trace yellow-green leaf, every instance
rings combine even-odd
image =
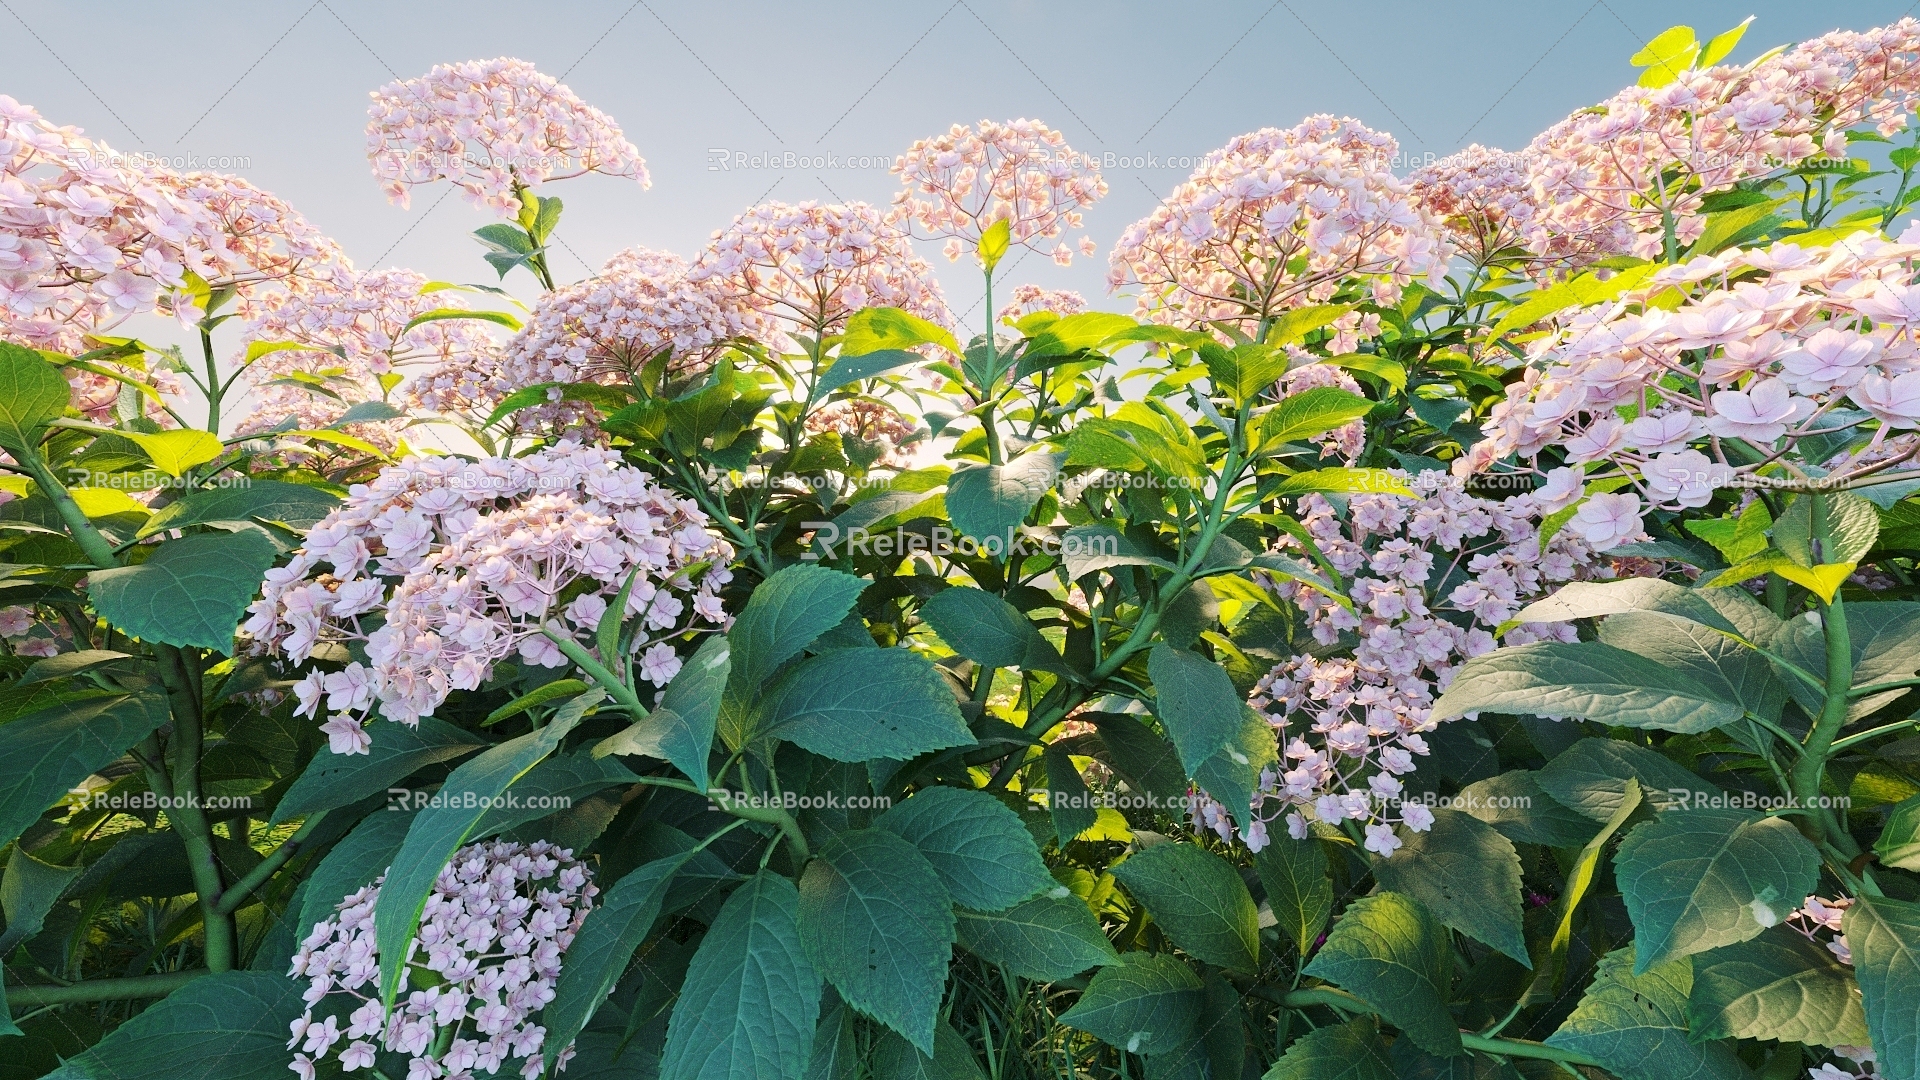
[[[996,221],[983,232],[979,242],[978,251],[983,267],[990,273],[1004,256],[1009,248],[1011,228],[1010,221],[1004,218]]]
[[[132,431],[118,433],[138,444],[147,454],[157,468],[171,476],[179,477],[193,467],[214,460],[225,450],[219,438],[208,432],[195,429],[179,429],[150,434]]]

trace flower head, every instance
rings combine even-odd
[[[915,142],[891,167],[907,185],[895,198],[895,216],[937,238],[948,238],[947,254],[951,260],[978,248],[982,234],[995,222],[1007,222],[1010,243],[1040,250],[1066,230],[1080,227],[1082,210],[1107,194],[1107,185],[1089,159],[1072,151],[1061,134],[1038,121],[1022,119],[1001,123],[983,120],[976,126],[955,125],[946,133]],[[1071,261],[1071,251],[1062,244],[1063,264]]]

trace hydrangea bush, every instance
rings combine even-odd
[[[405,268],[361,269],[288,205],[236,177],[171,172],[0,100],[0,1068],[23,1077],[754,1077],[1317,1077],[1920,1078],[1920,772],[1912,694],[1919,684],[1920,231],[1915,230],[1920,21],[1736,57],[1746,25],[1704,41],[1676,26],[1633,57],[1639,81],[1509,153],[1480,145],[1404,174],[1393,135],[1332,115],[1235,136],[1112,243],[1105,299],[1014,280],[1015,246],[1071,262],[1107,183],[1062,132],[1031,118],[958,125],[906,148],[892,201],[753,205],[683,256],[636,244],[577,282],[555,278],[564,181],[646,187],[646,164],[614,121],[520,59],[446,64],[371,95],[367,156],[391,198],[450,183],[493,218],[474,231],[499,286],[438,283]],[[954,312],[922,249],[982,278],[984,304]],[[173,319],[199,351],[156,346],[154,319]]]

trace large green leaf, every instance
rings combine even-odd
[[[390,1006],[398,991],[407,944],[413,936],[423,907],[438,875],[496,801],[520,778],[555,750],[581,717],[562,712],[544,727],[488,749],[455,769],[441,786],[437,803],[423,808],[414,819],[388,873],[375,910],[376,943],[381,961],[381,993]]]
[[[1188,784],[1175,747],[1151,728],[1149,717],[1117,712],[1080,713],[1079,718],[1094,723],[1113,767],[1135,792],[1158,797],[1169,802],[1177,802],[1186,796]]]
[[[739,1077],[763,1077],[772,1080],[800,1080],[809,1062],[822,993],[821,980],[801,945],[798,918],[799,897],[791,880],[764,870],[730,894],[695,952],[673,1009],[659,1069],[659,1080],[734,1080]]]
[[[1710,949],[1743,941],[1784,920],[1819,883],[1820,852],[1785,818],[1756,816],[1740,810],[1695,809],[1665,813],[1632,829],[1623,840],[1615,859],[1616,877],[1635,928],[1636,976],[1659,964]]]
[[[1241,719],[1239,727],[1229,741],[1193,771],[1193,778],[1198,786],[1224,805],[1242,830],[1252,827],[1252,797],[1263,773],[1279,773],[1279,747],[1270,722],[1260,713],[1243,702],[1240,709]]]
[[[1313,837],[1298,841],[1287,835],[1276,836],[1255,856],[1254,865],[1279,930],[1291,939],[1302,956],[1308,953],[1332,914],[1334,895],[1324,843]]]
[[[1531,968],[1522,924],[1521,865],[1512,842],[1490,825],[1464,813],[1448,809],[1434,810],[1432,827],[1424,833],[1400,827],[1403,844],[1390,858],[1373,860],[1373,873],[1382,888],[1414,897],[1440,921]]]
[[[1047,777],[1047,798],[1049,815],[1057,842],[1062,847],[1093,827],[1098,818],[1098,808],[1074,762],[1068,745],[1062,741],[1046,745],[1042,758]]]
[[[197,429],[175,429],[148,434],[136,431],[123,431],[122,436],[136,443],[146,454],[156,468],[172,477],[179,477],[195,466],[214,460],[224,452],[225,447],[218,437],[208,432]]]
[[[905,349],[924,344],[936,344],[957,356],[963,352],[952,334],[936,324],[895,307],[869,307],[856,312],[848,321],[843,334],[841,349],[843,355],[865,355],[889,349]]]
[[[1447,1007],[1452,969],[1451,945],[1441,925],[1414,898],[1383,890],[1360,899],[1347,908],[1304,973],[1329,981],[1361,997],[1425,1050],[1443,1057],[1462,1052],[1458,1028]]]
[[[198,534],[163,543],[143,564],[94,571],[88,577],[88,594],[96,610],[115,628],[144,641],[230,653],[236,627],[260,589],[261,579],[278,555],[272,542],[255,530],[229,533]]]
[[[750,697],[782,663],[801,653],[815,639],[842,621],[867,583],[851,575],[804,562],[782,569],[756,587],[727,635],[731,643],[729,689]]]
[[[948,685],[927,659],[903,648],[835,650],[813,657],[799,665],[766,700],[760,732],[839,761],[906,760],[927,751],[972,744],[973,740]]]
[[[1469,659],[1433,706],[1434,718],[1445,719],[1482,711],[1563,719],[1580,718],[1610,725],[1698,733],[1741,719],[1742,706],[1714,689],[1658,662],[1608,644],[1592,641],[1563,642],[1549,641],[1504,648]]]
[[[905,349],[885,349],[859,355],[841,355],[821,374],[809,397],[810,402],[818,402],[834,391],[853,383],[926,362],[926,357]]]
[[[110,764],[169,719],[166,697],[156,690],[133,695],[105,694],[78,701],[61,702],[0,725],[0,761],[7,765],[0,773],[0,846],[13,842],[49,808],[90,775]]]
[[[623,974],[636,949],[652,930],[673,877],[691,856],[685,853],[644,864],[605,890],[578,931],[554,989],[554,997],[542,1011],[542,1024],[547,1028],[546,1063],[550,1070],[557,1056],[587,1024]]]
[[[1161,643],[1150,649],[1148,668],[1156,692],[1155,710],[1190,776],[1240,731],[1244,717],[1244,701],[1224,669],[1197,653]]]
[[[1193,1038],[1201,1013],[1202,981],[1189,965],[1170,955],[1130,952],[1097,972],[1074,1006],[1058,1018],[1059,1023],[1089,1033],[1115,1047],[1134,1053],[1155,1053],[1179,1050]]]
[[[330,849],[311,873],[297,918],[296,940],[303,940],[316,924],[330,917],[345,898],[371,883],[385,871],[403,843],[414,816],[412,811],[380,810],[369,814]]]
[[[1249,439],[1257,452],[1271,453],[1287,443],[1313,438],[1365,416],[1374,405],[1366,398],[1335,387],[1316,387],[1289,396],[1257,416],[1252,422]]]
[[[1747,713],[1776,723],[1789,696],[1764,655],[1709,626],[1661,613],[1649,612],[1626,612],[1609,617],[1600,624],[1599,640],[1650,660],[1712,692],[1719,700],[1734,703]]]
[[[922,606],[920,614],[950,647],[962,655],[988,667],[1060,672],[1066,667],[1058,651],[1040,633],[1021,611],[1000,597],[972,587],[955,587],[938,592]]]
[[[932,786],[897,804],[873,821],[873,826],[891,832],[914,845],[925,857],[956,905],[983,911],[999,911],[1055,885],[1028,830],[1014,811],[986,792]]]
[[[1176,946],[1205,962],[1250,974],[1258,968],[1258,911],[1244,882],[1231,864],[1195,844],[1171,842],[1158,844],[1135,853],[1113,868],[1113,874],[1131,895],[1148,909],[1154,920]]]
[[[1062,455],[1043,452],[1031,452],[1001,466],[979,466],[956,470],[948,480],[945,504],[953,524],[960,532],[984,545],[1000,545],[988,552],[1004,558],[1024,518],[1051,488],[1059,472]]]
[[[7,860],[5,874],[0,879],[0,911],[4,912],[6,923],[4,932],[0,932],[0,956],[10,955],[15,947],[37,935],[44,926],[45,920],[69,884],[81,874],[83,868],[54,865],[44,862],[16,846]]]
[[[1584,845],[1596,833],[1595,823],[1552,797],[1540,786],[1537,774],[1526,770],[1513,770],[1467,785],[1453,801],[1461,810],[1494,827],[1514,842],[1559,847]]]
[[[997,912],[957,911],[957,933],[960,944],[979,957],[1026,978],[1042,981],[1065,979],[1097,966],[1116,962],[1117,955],[1088,906],[1075,896],[1046,894]]]
[[[68,1059],[48,1080],[255,1080],[285,1072],[292,1055],[285,1045],[289,1025],[305,1009],[299,990],[283,974],[259,971],[230,971],[199,978],[127,1020],[96,1044]]]
[[[1264,1076],[1262,1080],[1397,1080],[1398,1076],[1391,1061],[1387,1045],[1379,1036],[1377,1019],[1364,1015],[1344,1023],[1317,1028],[1295,1041]]]
[[[965,1040],[944,1020],[937,1025],[932,1056],[923,1053],[903,1038],[891,1032],[882,1032],[873,1050],[872,1080],[986,1080],[986,1076]]]
[[[1586,738],[1559,754],[1535,775],[1540,786],[1551,798],[1597,822],[1606,822],[1622,804],[1626,778],[1634,778],[1656,808],[1693,793],[1720,794],[1699,777],[1650,749],[1615,739]]]
[[[368,753],[351,755],[318,752],[276,805],[270,821],[275,825],[295,817],[350,804],[382,791],[421,768],[471,753],[486,745],[473,734],[433,717],[422,717],[415,727],[388,721],[376,721],[369,727],[370,743]]]
[[[645,756],[669,761],[703,791],[709,786],[709,763],[717,721],[731,668],[730,639],[716,635],[705,641],[667,686],[657,707],[649,715],[596,745],[593,752],[598,757],[612,754]]]
[[[516,781],[501,803],[490,808],[473,828],[469,838],[476,840],[500,835],[529,822],[537,821],[584,803],[593,795],[608,788],[629,785],[641,778],[616,759],[595,757],[584,751],[552,755],[541,761]]]
[[[1657,578],[1633,577],[1609,581],[1568,583],[1550,596],[1521,609],[1513,618],[1518,622],[1557,622],[1606,616],[1629,612],[1660,612],[1697,622],[1731,633],[1736,632],[1736,626],[1717,610],[1710,590],[1697,591]]]
[[[1913,677],[1920,669],[1920,602],[1864,602],[1844,604],[1849,642],[1854,661],[1852,686],[1861,687]],[[1777,654],[1823,681],[1827,673],[1824,630],[1806,618],[1789,619],[1772,644]],[[1907,692],[1902,688],[1876,694],[1855,702],[1849,709],[1849,720],[1857,719],[1882,707]],[[1816,715],[1823,704],[1820,692],[1795,678],[1787,684],[1804,709]]]
[[[1694,955],[1688,1012],[1692,1034],[1702,1039],[1747,1038],[1825,1046],[1866,1044],[1869,1039],[1860,991],[1851,970],[1822,945],[1811,940],[1791,926],[1777,924],[1751,940]]]
[[[1920,1012],[1914,1005],[1920,998],[1920,905],[1884,897],[1859,896],[1846,912],[1842,928],[1848,940],[1879,1071],[1890,1080],[1911,1080],[1920,1074]]]
[[[934,1052],[934,1031],[956,930],[951,901],[935,870],[913,845],[885,829],[864,829],[842,833],[824,846],[808,865],[800,881],[799,916],[800,934],[813,964],[849,1004],[907,1037],[923,1054]]]
[[[1609,1072],[1625,1080],[1748,1080],[1752,1076],[1735,1055],[1733,1045],[1726,1041],[1695,1043],[1688,1036],[1687,1006],[1693,978],[1691,964],[1683,960],[1661,964],[1638,976],[1633,974],[1634,962],[1632,945],[1602,957],[1593,981],[1572,1014],[1546,1041],[1549,1045],[1585,1054],[1601,1062]]]
[[[194,525],[272,523],[303,531],[317,523],[340,504],[337,496],[315,487],[272,480],[253,480],[244,486],[222,487],[192,492],[160,509],[141,528],[139,536],[146,537],[160,532]]]
[[[70,401],[70,387],[62,372],[33,351],[11,343],[0,342],[0,448],[17,453],[24,453],[36,447],[47,423],[63,415]]]

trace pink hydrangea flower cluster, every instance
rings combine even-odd
[[[1158,322],[1195,327],[1220,320],[1254,324],[1296,306],[1327,300],[1343,279],[1360,274],[1379,278],[1376,299],[1389,302],[1408,279],[1421,276],[1437,282],[1444,274],[1449,253],[1436,220],[1415,204],[1410,187],[1391,172],[1398,142],[1349,118],[1318,115],[1287,131],[1269,128],[1237,137],[1213,153],[1148,217],[1128,227],[1112,254],[1108,285],[1113,289],[1138,285],[1137,313]]]
[[[1539,242],[1538,210],[1527,166],[1527,152],[1515,153],[1475,145],[1409,174],[1408,182],[1415,203],[1439,222],[1453,248],[1471,259],[1476,266],[1487,266],[1499,256],[1529,241]]]
[[[1902,129],[1920,96],[1920,22],[1910,18],[1874,31],[1831,33],[1748,67],[1727,66],[1685,71],[1664,87],[1629,87],[1599,106],[1582,110],[1536,137],[1529,160],[1541,227],[1530,235],[1537,254],[1577,263],[1616,253],[1658,258],[1670,223],[1679,245],[1691,243],[1706,227],[1701,198],[1743,180],[1823,157],[1844,161],[1847,157],[1846,129],[1869,122],[1888,135]]]
[[[303,277],[345,262],[337,247],[280,200],[237,178],[205,173],[178,174],[145,157],[125,155],[83,137],[80,128],[55,126],[9,96],[0,95],[0,338],[72,356],[88,351],[87,336],[109,333],[134,316],[164,309],[190,325],[204,314],[193,278],[214,288],[235,288],[237,309],[250,312],[263,283],[299,288]],[[120,387],[112,378],[71,369],[77,407],[99,420],[110,413]],[[170,372],[129,372],[165,393],[179,390]]]
[[[50,632],[53,628],[39,621],[33,608],[21,604],[0,608],[0,638],[5,639],[7,649],[15,656],[43,658],[59,654],[61,642]],[[42,629],[42,633],[35,634],[36,628]]]
[[[513,1059],[524,1059],[518,1073],[527,1080],[542,1076],[546,1029],[533,1019],[553,999],[563,960],[600,890],[571,851],[540,841],[528,844],[496,841],[469,845],[455,852],[427,897],[400,986],[404,996],[387,1016],[380,999],[374,911],[386,875],[342,900],[331,917],[316,924],[295,953],[289,974],[306,979],[304,1013],[292,1022],[288,1050],[298,1048],[289,1067],[301,1080],[313,1080],[329,1055],[347,1072],[374,1068],[379,1051],[408,1055],[408,1080],[468,1080],[496,1073]],[[430,972],[433,984],[408,993],[409,981]],[[573,1055],[571,1045],[557,1057],[559,1072]]]
[[[771,336],[775,331],[766,316],[712,278],[690,281],[688,264],[676,255],[636,247],[613,257],[597,276],[557,289],[540,299],[526,325],[507,344],[491,379],[505,393],[544,383],[610,382],[624,384],[637,381],[643,366],[670,351],[669,374],[678,379],[707,371],[730,341]],[[522,417],[522,423],[550,422],[575,415],[575,406],[561,404],[557,387],[554,405]]]
[[[928,264],[914,254],[909,237],[876,208],[860,202],[843,205],[766,203],[750,208],[714,236],[686,277],[691,284],[713,283],[732,301],[816,336],[838,332],[852,313],[868,306],[894,306],[944,326],[951,321],[944,298]]]
[[[1912,234],[1897,242],[1864,232],[1831,246],[1806,249],[1784,242],[1765,250],[1733,250],[1663,269],[1614,303],[1574,310],[1534,344],[1531,365],[1489,414],[1486,440],[1474,448],[1476,467],[1514,454],[1527,459],[1555,446],[1575,465],[1603,463],[1632,480],[1633,490],[1594,498],[1572,525],[1602,547],[1613,532],[1635,533],[1643,501],[1664,508],[1697,508],[1765,465],[1789,456],[1800,438],[1849,430],[1872,432],[1862,454],[1836,462],[1830,478],[1841,484],[1896,465],[1915,451],[1910,437],[1889,454],[1889,435],[1920,427],[1920,354],[1912,328],[1920,324],[1920,288],[1912,285],[1920,248]],[[1686,301],[1670,312],[1653,299],[1679,289]],[[1727,445],[1736,441],[1751,449],[1748,455],[1728,454]]]
[[[644,161],[611,118],[581,101],[570,89],[520,59],[500,58],[437,66],[420,78],[393,81],[371,93],[366,132],[367,156],[391,202],[407,207],[412,187],[445,179],[456,184],[472,204],[508,218],[520,209],[519,191],[549,181],[593,173],[632,178],[647,188],[651,183]]]
[[[910,445],[926,433],[898,411],[885,403],[871,398],[854,398],[830,403],[809,414],[805,422],[806,430],[813,433],[835,432],[840,436],[844,445],[851,443],[879,452],[875,464],[891,468],[906,468],[911,458]]]
[[[1039,312],[1049,312],[1063,317],[1088,311],[1090,305],[1080,293],[1070,290],[1048,290],[1028,282],[1014,287],[1011,300],[996,313],[996,319],[1003,322],[1014,321]]]
[[[371,742],[363,724],[372,711],[410,726],[434,712],[453,690],[475,690],[510,656],[551,668],[568,663],[548,633],[569,636],[588,648],[600,618],[632,577],[626,610],[644,629],[634,635],[631,657],[600,657],[618,670],[631,660],[639,678],[663,687],[681,667],[671,639],[729,623],[717,592],[730,578],[731,547],[709,531],[709,519],[694,503],[675,496],[612,451],[567,441],[516,458],[409,457],[352,490],[342,505],[311,529],[287,567],[271,570],[244,626],[255,651],[305,663],[325,643],[363,642],[367,660],[333,672],[311,671],[295,684],[301,716],[333,710],[323,728],[335,753],[364,753]]]
[[[1242,839],[1256,851],[1268,842],[1268,825],[1284,816],[1290,835],[1303,839],[1310,820],[1363,822],[1366,848],[1386,857],[1402,845],[1393,823],[1423,832],[1433,823],[1430,809],[1406,795],[1406,778],[1429,751],[1424,736],[1438,727],[1430,705],[1466,660],[1496,648],[1495,630],[1528,603],[1594,571],[1593,551],[1563,531],[1540,550],[1539,522],[1559,507],[1536,492],[1496,501],[1471,495],[1458,477],[1431,470],[1406,479],[1414,495],[1354,494],[1344,512],[1320,494],[1303,498],[1300,519],[1322,554],[1344,578],[1351,608],[1291,581],[1268,582],[1275,594],[1303,611],[1317,643],[1338,649],[1324,655],[1301,653],[1279,664],[1260,680],[1249,701],[1272,724],[1283,762],[1263,772],[1253,798],[1254,822]],[[1504,643],[1574,639],[1571,624],[1525,623],[1507,632]],[[1216,801],[1204,798],[1195,809],[1195,828],[1212,828],[1226,840],[1236,833],[1231,813]]]
[[[247,367],[245,378],[257,409],[236,431],[242,435],[269,431],[292,417],[300,429],[320,429],[332,424],[355,403],[387,400],[406,371],[423,369],[434,374],[451,366],[474,367],[473,357],[490,355],[498,350],[480,322],[469,320],[435,320],[407,329],[410,320],[431,310],[466,307],[460,297],[441,291],[422,293],[429,279],[415,271],[396,269],[359,273],[340,267],[303,291],[267,297],[241,337],[241,357],[255,345],[293,344],[300,347],[267,352]],[[349,433],[389,450],[395,445],[400,430],[394,421],[351,424]],[[316,379],[336,398],[317,391],[305,379]],[[402,401],[420,401],[420,395],[405,394]],[[435,405],[452,395],[436,394]]]
[[[1011,244],[1041,250],[1065,231],[1081,227],[1083,209],[1102,198],[1109,189],[1091,160],[1069,148],[1062,133],[1033,120],[1020,119],[1001,124],[982,119],[977,126],[954,125],[948,132],[915,142],[891,167],[907,186],[895,196],[895,217],[919,226],[934,238],[947,237],[944,252],[951,261],[977,249],[982,233],[996,221],[1008,221]],[[1059,265],[1070,265],[1073,251],[1062,241],[1049,252]],[[1090,237],[1081,237],[1080,250],[1090,257],[1096,248]]]

